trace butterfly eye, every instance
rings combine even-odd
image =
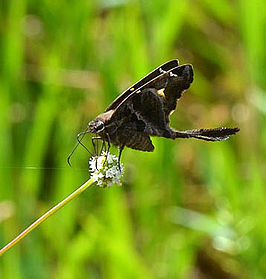
[[[102,130],[103,130],[104,126],[104,123],[101,121],[100,120],[97,124],[96,122],[95,129],[98,133],[99,132]]]

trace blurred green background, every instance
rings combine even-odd
[[[194,140],[181,140],[154,139],[155,152],[147,153],[126,149],[121,157],[126,169],[123,186],[104,189],[92,187],[48,220],[0,259],[0,278],[39,278],[104,278],[108,279],[139,278],[266,278],[266,205],[265,180],[266,130],[265,126],[266,106],[266,59],[265,55],[266,35],[265,1],[255,0],[151,1],[107,0],[89,1],[9,0],[0,3],[0,246],[3,246],[34,220],[88,179],[88,154],[80,147],[72,159],[73,168],[67,167],[66,158],[76,142],[76,134],[86,128],[87,123],[103,110],[122,91],[154,68],[170,59],[178,58],[181,63],[193,63],[195,75],[193,84],[180,101],[177,110],[171,117],[171,125],[177,129],[208,128],[220,126],[240,127],[241,132],[226,142],[210,143]]]

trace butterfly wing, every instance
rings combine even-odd
[[[160,66],[155,69],[150,73],[133,85],[126,90],[120,95],[106,108],[105,112],[111,110],[115,109],[117,106],[131,94],[135,91],[139,89],[141,87],[162,74],[162,71],[168,72],[168,71],[177,67],[178,65],[178,60],[176,59],[167,62]]]
[[[152,152],[154,149],[154,147],[151,140],[149,136],[138,130],[141,127],[137,127],[136,123],[132,122],[131,123],[129,122],[130,123],[125,123],[118,129],[116,133],[116,137],[120,139],[119,140],[120,146],[126,146],[133,149],[144,151]]]
[[[181,98],[183,92],[190,87],[190,86],[193,81],[193,69],[192,65],[187,64],[189,65],[183,65],[172,70],[171,72],[174,76],[170,78],[166,86],[163,91],[164,101],[164,111],[167,118],[169,118],[169,116],[176,108],[178,100]]]
[[[144,151],[153,151],[154,148],[150,139],[149,136],[156,136],[171,137],[172,135],[169,126],[169,115],[171,110],[175,109],[177,101],[181,96],[183,91],[188,88],[193,80],[193,70],[191,65],[182,65],[184,66],[177,67],[167,72],[163,72],[157,77],[130,94],[126,99],[122,101],[112,113],[109,123],[116,123],[116,128],[113,136],[110,129],[110,136],[113,138],[117,145],[125,146]]]
[[[143,121],[151,126],[162,128],[166,126],[169,122],[169,114],[176,108],[177,100],[181,97],[184,90],[188,89],[193,80],[193,69],[191,65],[182,65],[160,75],[147,83],[135,91],[120,103],[112,114],[111,120],[114,119],[119,119],[134,114],[137,118],[139,120]],[[120,123],[131,121],[125,119]]]
[[[153,145],[151,140],[149,136],[143,134],[138,132],[137,132],[131,137],[130,141],[128,141],[126,146],[130,148],[142,151],[152,152],[154,149],[154,145]]]

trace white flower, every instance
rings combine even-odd
[[[101,156],[96,157],[92,157],[89,161],[91,176],[94,182],[97,182],[97,185],[101,187],[109,187],[113,185],[114,184],[121,185],[121,179],[123,175],[124,171],[123,165],[120,162],[120,167],[119,169],[118,159],[119,158],[114,155],[112,155],[107,152],[102,152]]]

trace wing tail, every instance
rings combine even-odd
[[[220,128],[208,129],[199,129],[183,131],[176,131],[175,134],[175,138],[194,138],[201,139],[207,141],[220,141],[228,139],[230,136],[235,134],[241,129],[237,128],[232,128],[218,127]]]

